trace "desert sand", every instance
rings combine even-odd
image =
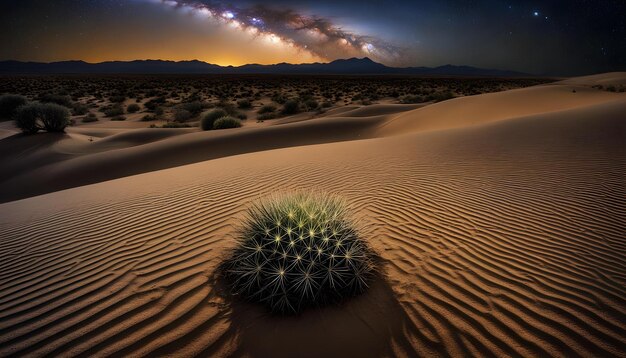
[[[508,91],[459,98],[425,106],[375,105],[332,112],[320,118],[281,120],[262,126],[210,132],[181,129],[145,129],[82,127],[69,130],[65,136],[1,139],[0,212],[0,356],[236,356],[259,357],[472,356],[509,356],[618,357],[626,354],[626,95],[591,88],[598,83],[626,83],[626,74],[615,73]],[[368,224],[364,237],[382,257],[384,277],[375,281],[369,292],[339,306],[309,311],[291,318],[271,317],[262,307],[230,300],[213,282],[213,272],[233,240],[233,230],[250,202],[270,193],[299,189],[323,190],[345,196],[353,206],[355,216]]]

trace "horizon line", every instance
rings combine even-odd
[[[387,67],[397,69],[420,68],[437,68],[449,66],[458,67],[467,67],[488,70],[506,71],[511,72],[526,73],[522,71],[506,69],[494,68],[478,67],[470,65],[460,65],[449,63],[438,65],[426,66],[422,65],[404,66],[392,66],[376,61],[367,56],[359,57],[339,58],[325,62],[302,62],[296,63],[290,62],[258,63],[254,62],[237,65],[223,65],[198,59],[180,60],[174,60],[154,58],[133,59],[125,60],[106,60],[93,62],[81,59],[73,59],[46,61],[7,59],[0,59],[0,63],[5,62],[35,63],[40,64],[50,64],[68,62],[80,62],[94,65],[106,63],[120,62],[124,63],[133,62],[142,62],[155,61],[178,63],[198,62],[221,67],[238,67],[254,65],[265,66],[281,65],[285,64],[289,65],[330,64],[337,61],[360,60],[368,60],[373,63]]]

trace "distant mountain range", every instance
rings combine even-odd
[[[250,64],[236,67],[232,66],[221,66],[196,60],[188,61],[141,60],[129,61],[113,61],[97,63],[89,63],[82,61],[67,61],[47,63],[35,62],[7,61],[0,61],[0,74],[392,74],[439,76],[474,76],[497,77],[527,77],[531,75],[518,72],[449,65],[431,68],[427,67],[389,67],[366,58],[356,58],[335,60],[329,63],[294,64],[282,63],[270,65]]]

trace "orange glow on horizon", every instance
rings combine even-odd
[[[270,36],[250,30],[243,31],[235,21],[227,25],[208,22],[200,16],[190,16],[189,13],[165,11],[160,19],[154,19],[154,26],[131,21],[120,22],[119,26],[112,27],[97,23],[91,24],[80,31],[67,31],[61,36],[50,37],[47,33],[39,33],[43,40],[38,43],[37,51],[16,55],[14,60],[49,62],[72,60],[81,60],[92,63],[111,61],[128,61],[145,59],[179,61],[198,60],[222,66],[238,66],[246,64],[274,64],[283,62],[294,63],[328,62],[329,59],[319,57],[305,50],[299,49],[277,36]],[[160,31],[155,31],[153,27],[158,27]]]

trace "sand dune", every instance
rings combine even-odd
[[[378,105],[355,108],[314,119],[307,113],[272,122],[270,126],[246,128],[216,132],[195,132],[191,129],[143,129],[125,130],[96,127],[81,127],[70,130],[70,136],[47,139],[45,147],[36,139],[11,138],[0,142],[0,186],[9,189],[0,194],[0,202],[4,202],[116,178],[233,155],[271,149],[405,134],[415,132],[463,127],[535,114],[554,112],[625,99],[624,93],[612,93],[585,87],[573,94],[571,85],[549,85],[462,98],[431,105]],[[23,147],[18,157],[13,155],[16,141]]]
[[[103,140],[104,144],[72,141],[66,137],[48,138],[55,143],[40,150],[41,145],[37,143],[27,149],[24,154],[16,157],[7,150],[6,159],[0,172],[0,180],[4,179],[1,185],[10,190],[0,193],[0,201],[13,200],[49,192],[155,170],[233,155],[279,148],[358,139],[371,137],[374,129],[385,117],[375,116],[363,118],[337,117],[298,122],[286,125],[258,128],[203,132],[196,132],[183,135],[176,131],[144,129],[108,137]],[[8,148],[12,147],[11,141],[1,142]],[[165,136],[163,131],[173,135]],[[34,143],[35,138],[27,138]],[[144,145],[135,145],[141,141]],[[63,140],[71,142],[63,144]],[[24,138],[14,138],[18,141]]]
[[[558,82],[560,84],[572,85],[589,86],[601,85],[605,86],[614,85],[626,85],[626,72],[614,72],[610,73],[606,73],[594,75],[578,77],[568,79]]]
[[[196,160],[217,159],[66,190],[0,205],[0,356],[246,356],[250,357],[441,356],[574,356],[597,357],[623,356],[626,339],[626,184],[623,177],[626,166],[626,97],[598,91],[582,92],[578,100],[569,100],[565,86],[556,85],[450,101],[400,114],[331,118],[217,134],[197,133],[172,136],[121,149],[109,150],[59,161],[57,166],[38,173],[71,181],[62,172],[92,176],[132,163],[150,171],[148,158],[177,162],[166,153]],[[319,188],[344,195],[355,207],[356,215],[371,225],[366,238],[382,256],[385,275],[365,294],[338,307],[310,311],[293,318],[268,317],[262,309],[225,298],[210,278],[223,252],[232,245],[232,231],[249,202],[264,194],[298,188]],[[483,104],[486,116],[484,120],[456,118],[455,113],[477,113]],[[537,99],[537,107],[523,109],[529,98]],[[210,148],[216,152],[207,156],[197,153]],[[460,112],[459,102],[466,102],[467,112]]]
[[[610,101],[624,99],[624,94],[606,92],[586,87],[557,84],[551,84],[495,93],[459,98],[431,105],[424,108],[402,114],[389,121],[381,128],[380,135],[392,135],[416,131],[438,130],[463,127],[536,114],[553,112],[577,108]]]
[[[343,112],[341,116],[352,117],[369,117],[374,116],[394,114],[413,110],[425,106],[424,104],[382,104],[378,105],[373,105],[365,106]]]

